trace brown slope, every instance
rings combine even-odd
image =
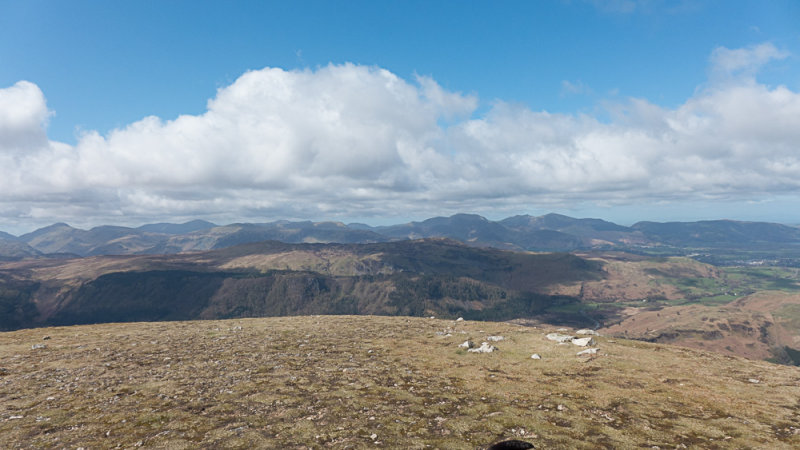
[[[800,346],[800,328],[798,324],[800,308],[800,295],[769,291],[754,294],[722,306],[691,305],[668,307],[654,311],[630,308],[626,311],[630,316],[616,324],[600,330],[608,334],[709,350],[724,354],[740,356],[755,359],[766,359],[775,358],[786,361],[785,347],[796,349]]]

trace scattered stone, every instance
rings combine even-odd
[[[13,415],[9,417],[8,420],[17,420],[22,419],[25,417],[21,415]]]
[[[470,349],[474,348],[475,345],[473,341],[467,340],[458,346],[459,348]]]
[[[51,336],[47,335],[42,338],[44,340],[50,340],[51,338]]]
[[[760,380],[752,378],[751,377],[748,381],[751,383],[756,384],[760,383]]]
[[[370,437],[373,441],[377,439],[378,435],[374,433],[370,435]]]
[[[43,344],[35,344],[30,347],[34,350],[41,349],[46,349],[47,347],[47,345]]]
[[[487,342],[483,342],[479,348],[471,348],[467,350],[468,352],[479,353],[490,353],[499,350],[498,348],[491,345]]]
[[[531,359],[540,360],[542,359],[540,355],[538,354],[533,354],[531,357]]]
[[[570,342],[573,338],[574,340],[574,336],[557,333],[551,333],[546,335],[546,338],[549,340],[561,343]]]
[[[577,338],[570,340],[573,344],[578,346],[585,347],[596,344],[595,343],[595,341],[593,337],[588,337],[584,338]]]
[[[9,370],[5,368],[0,367],[0,376],[4,376],[9,374]]]
[[[501,336],[489,336],[488,335],[487,340],[491,342],[496,342],[503,341],[505,337]]]
[[[589,329],[583,329],[576,331],[575,334],[580,335],[587,335],[597,336],[601,335],[597,332],[593,330]]]
[[[555,331],[564,332],[566,332],[570,330],[567,328],[559,328]]]
[[[559,411],[563,411],[567,409],[563,404],[558,404],[557,406],[557,410]]]
[[[456,322],[459,322],[464,321],[464,318],[462,317],[460,317],[456,319]]]
[[[600,348],[588,348],[588,349],[581,351],[577,353],[577,356],[585,356],[596,355],[599,349]]]

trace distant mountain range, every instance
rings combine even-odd
[[[694,248],[701,247],[717,248],[784,247],[800,245],[800,228],[774,223],[721,220],[690,222],[640,222],[628,227],[597,219],[579,219],[557,214],[538,216],[520,215],[494,222],[478,215],[457,214],[450,217],[438,217],[419,222],[377,227],[361,224],[345,224],[337,222],[301,222],[279,221],[267,223],[239,223],[221,226],[205,221],[198,220],[180,224],[162,223],[145,225],[137,228],[113,226],[101,226],[86,230],[78,229],[63,223],[58,223],[18,237],[0,231],[0,260],[17,260],[41,257],[77,257],[103,255],[167,254],[218,249],[246,243],[274,240],[289,243],[374,243],[433,237],[451,238],[477,247],[491,247],[510,250],[540,251],[611,250],[633,251],[655,247]]]

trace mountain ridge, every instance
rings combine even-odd
[[[648,253],[655,247],[668,254],[684,255],[683,249],[732,249],[738,251],[782,248],[783,253],[790,250],[793,261],[800,265],[800,228],[776,223],[723,220],[709,220],[693,222],[657,222],[641,221],[629,227],[600,219],[571,217],[552,213],[541,216],[519,215],[496,221],[474,214],[459,214],[394,225],[374,226],[358,223],[291,221],[282,220],[264,223],[238,223],[223,225],[197,220],[181,224],[161,223],[143,225],[136,228],[106,225],[84,230],[58,223],[16,237],[7,233],[0,235],[1,240],[20,242],[31,247],[34,251],[0,251],[0,257],[7,259],[27,257],[45,257],[49,254],[73,254],[81,256],[108,254],[165,254],[216,249],[241,244],[270,240],[278,240],[291,243],[315,242],[326,243],[365,243],[436,237],[455,239],[473,246],[528,251],[618,250]]]

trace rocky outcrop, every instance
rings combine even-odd
[[[595,341],[593,337],[586,337],[584,338],[576,338],[571,340],[572,344],[582,347],[587,347],[595,344]]]
[[[467,340],[458,346],[459,348],[466,349],[470,349],[474,348],[475,345],[473,341]]]
[[[471,348],[467,350],[468,352],[477,353],[490,353],[496,351],[498,351],[498,348],[492,345],[487,342],[483,342],[480,347],[476,348]]]
[[[546,335],[546,339],[560,343],[564,343],[572,341],[575,337],[571,335],[567,335],[558,333],[551,333]]]

